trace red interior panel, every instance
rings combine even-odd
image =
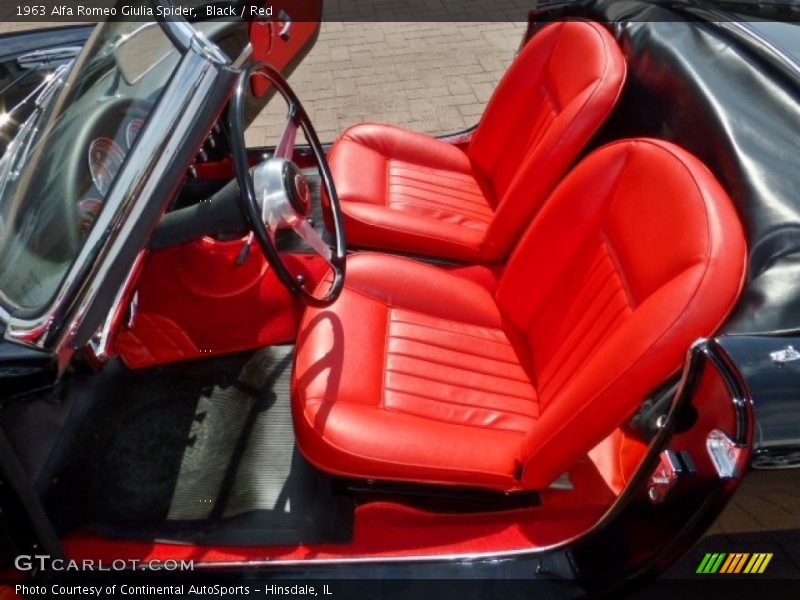
[[[287,290],[268,266],[257,244],[253,244],[248,260],[241,265],[236,263],[244,241],[221,242],[206,238],[199,241],[151,254],[148,258],[137,286],[138,308],[132,327],[121,330],[116,339],[116,349],[127,366],[137,368],[203,356],[233,352],[294,340],[303,308],[300,302]],[[320,281],[327,269],[324,260],[315,255],[297,254],[282,256],[294,273],[304,275],[309,282]]]

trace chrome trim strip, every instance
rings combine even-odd
[[[96,359],[102,363],[108,362],[113,356],[111,345],[111,339],[117,327],[122,323],[124,312],[123,302],[132,291],[136,294],[132,287],[146,256],[146,251],[142,250],[126,276],[125,283],[120,288],[114,299],[113,305],[102,325],[90,341],[89,346],[94,354]]]
[[[22,55],[17,58],[17,63],[21,69],[30,70],[53,68],[69,63],[75,59],[83,48],[80,46],[64,46],[53,48],[33,51]]]
[[[236,70],[242,69],[241,68],[251,56],[253,52],[253,46],[249,41],[242,51],[232,62],[230,67]]]
[[[227,65],[231,62],[221,49],[209,40],[181,16],[159,18],[158,21],[170,41],[183,53],[199,50],[204,55],[212,61],[220,65]],[[160,5],[166,9],[172,9],[171,1],[165,0],[157,0]]]

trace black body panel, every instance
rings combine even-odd
[[[49,353],[33,349],[2,340],[2,329],[0,329],[0,405],[4,401],[19,395],[27,394],[54,384],[57,376],[57,366],[55,357]]]
[[[794,332],[786,335],[742,336],[728,336],[722,339],[724,346],[751,390],[757,425],[755,432],[753,466],[757,468],[787,468],[800,466],[800,397],[797,392],[800,387],[800,355],[795,349],[800,347],[800,333]]]

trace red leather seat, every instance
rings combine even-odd
[[[694,339],[714,333],[737,301],[745,271],[746,248],[743,230],[729,197],[701,162],[676,146],[655,140],[632,140],[605,146],[586,159],[559,185],[514,250],[494,292],[441,269],[404,258],[368,253],[352,255],[348,260],[346,285],[340,298],[328,308],[308,308],[298,338],[293,388],[293,406],[298,446],[311,462],[327,472],[365,478],[480,486],[502,490],[537,489],[547,486],[628,418],[647,395],[680,368],[686,351]]]
[[[602,25],[586,22],[561,22],[544,27],[522,50],[500,82],[466,150],[422,134],[383,124],[360,124],[345,131],[330,150],[329,161],[344,215],[349,244],[467,261],[494,262],[503,260],[534,214],[611,111],[621,91],[626,73],[625,61],[613,37]]]

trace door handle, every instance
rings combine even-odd
[[[281,9],[278,15],[278,21],[283,23],[281,27],[278,34],[280,38],[287,42],[290,38],[290,31],[293,24],[291,19],[291,15],[285,10]]]

